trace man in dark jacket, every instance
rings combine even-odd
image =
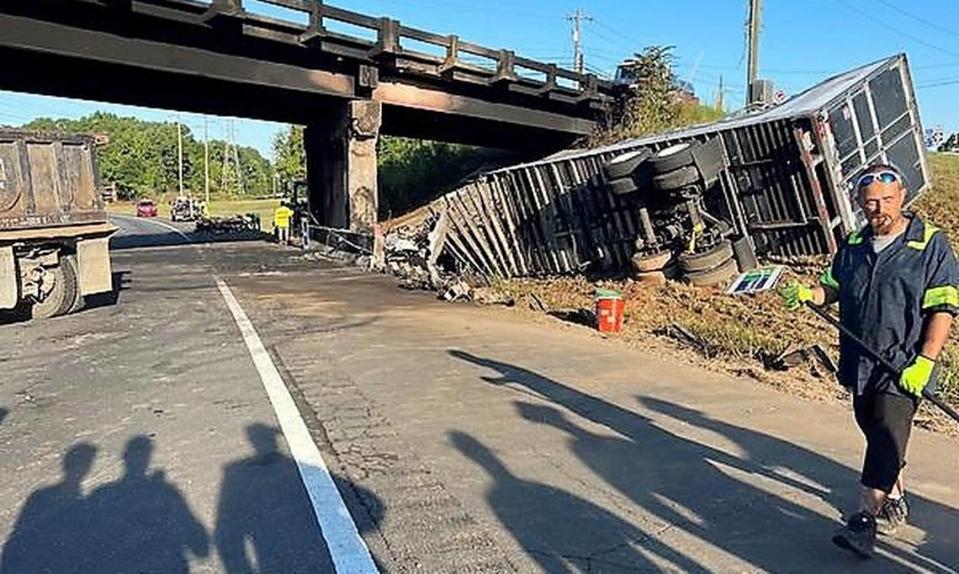
[[[959,265],[944,233],[916,215],[903,211],[907,186],[900,171],[891,165],[877,164],[868,168],[856,183],[857,192],[869,225],[848,237],[815,288],[791,282],[780,291],[788,308],[795,311],[808,301],[821,306],[839,302],[841,323],[901,370],[899,376],[889,372],[851,340],[840,338],[839,381],[852,392],[856,422],[865,436],[867,445],[861,478],[863,489],[858,510],[833,537],[834,543],[865,557],[872,556],[877,529],[882,534],[893,534],[905,522],[908,511],[904,496],[903,470],[912,421],[924,389],[933,390],[938,373],[937,359],[948,337],[952,322],[959,309]]]

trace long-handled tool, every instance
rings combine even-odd
[[[890,362],[868,346],[864,341],[853,333],[836,319],[826,312],[820,307],[809,302],[805,303],[813,312],[839,330],[841,334],[857,344],[867,354],[874,359],[891,373],[898,377],[901,372]],[[959,422],[959,413],[937,396],[927,389],[923,389],[923,397],[928,400],[954,420]]]

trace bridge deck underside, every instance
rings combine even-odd
[[[382,133],[526,151],[546,151],[562,147],[590,132],[595,123],[585,117],[561,113],[545,102],[541,107],[529,106],[528,101],[493,91],[471,93],[382,76],[375,89],[365,91],[357,86],[358,67],[339,61],[314,58],[312,66],[277,50],[278,59],[267,59],[268,51],[253,43],[244,44],[244,54],[197,44],[196,40],[184,31],[182,43],[136,37],[0,12],[0,61],[7,63],[0,77],[0,89],[308,125],[349,99],[372,98],[384,104]]]

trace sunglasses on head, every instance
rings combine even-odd
[[[862,175],[857,181],[856,188],[859,189],[866,187],[877,181],[888,184],[891,183],[900,182],[901,180],[900,176],[896,173],[892,171],[880,171]]]

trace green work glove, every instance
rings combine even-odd
[[[805,303],[813,300],[813,293],[812,289],[795,281],[790,281],[782,286],[779,290],[779,292],[783,299],[786,307],[789,311],[794,311],[800,309]]]
[[[912,364],[902,371],[899,383],[900,387],[907,392],[917,397],[921,396],[923,390],[929,382],[932,376],[936,362],[922,355],[918,355]]]

